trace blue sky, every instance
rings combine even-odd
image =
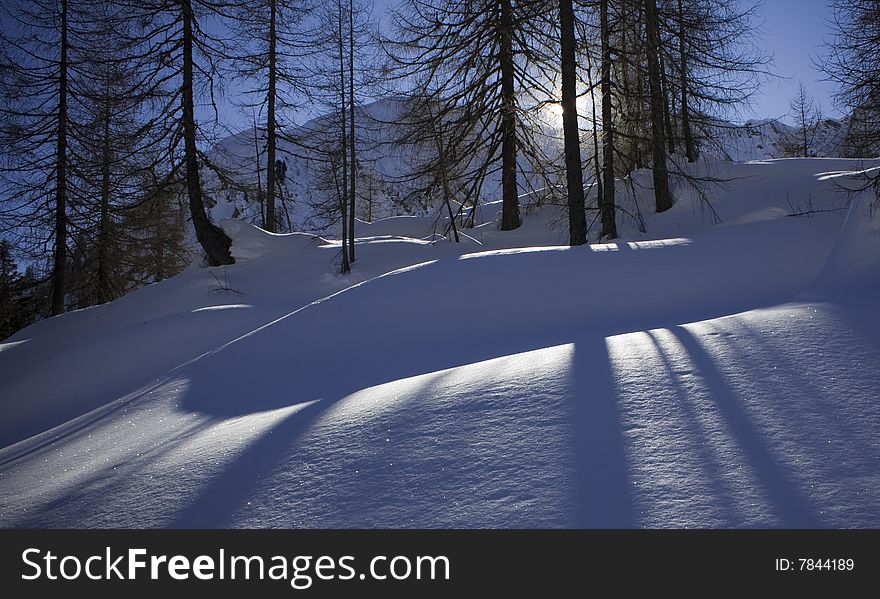
[[[841,116],[834,106],[831,97],[835,88],[823,80],[823,74],[814,68],[813,61],[823,53],[822,43],[831,37],[831,30],[828,23],[832,15],[830,0],[763,0],[758,15],[764,23],[756,40],[764,51],[774,55],[774,61],[770,68],[772,72],[784,78],[770,81],[762,85],[761,90],[753,99],[752,107],[744,112],[743,118],[785,118],[789,110],[790,100],[797,90],[799,82],[803,82],[812,96],[822,107],[826,116]],[[381,14],[387,6],[395,6],[399,0],[376,0],[375,14]],[[740,0],[744,6],[753,6],[756,0]]]
[[[803,82],[814,97],[821,105],[826,115],[841,116],[834,106],[831,97],[835,88],[827,82],[822,81],[823,75],[814,68],[812,62],[823,52],[822,43],[831,37],[831,30],[828,23],[831,17],[830,0],[764,0],[759,14],[764,23],[757,39],[763,50],[776,55],[771,68],[773,72],[786,78],[765,83],[753,99],[752,107],[743,113],[743,118],[785,117],[789,110],[789,101],[796,91],[799,82]],[[375,0],[374,14],[379,16],[390,6],[396,5],[399,0]],[[745,5],[752,5],[756,0],[739,0]]]
[[[764,19],[763,31],[760,37],[762,47],[775,55],[772,71],[789,79],[768,82],[754,99],[753,116],[762,117],[784,117],[789,110],[789,101],[796,91],[799,81],[803,83],[828,116],[841,116],[832,103],[833,86],[827,82],[822,81],[823,75],[813,67],[812,61],[823,53],[822,43],[833,35],[828,23],[833,15],[827,0],[765,0],[759,15]]]

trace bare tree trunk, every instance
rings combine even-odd
[[[277,38],[276,25],[276,15],[277,5],[276,0],[269,0],[270,8],[269,33],[268,62],[267,127],[266,215],[266,230],[270,232],[276,232],[275,188],[276,186],[275,175],[276,149],[276,91],[277,71],[276,64],[277,60],[276,49]]]
[[[355,251],[355,222],[357,166],[356,152],[355,112],[354,71],[355,67],[354,12],[353,0],[348,0],[349,4],[349,96],[350,118],[350,158],[351,162],[350,183],[350,205],[348,234],[349,238],[349,254],[351,264],[356,260]]]
[[[161,205],[157,202],[152,209],[151,214],[155,219],[153,223],[154,227],[154,255],[155,261],[154,265],[155,273],[155,283],[165,279],[165,264],[164,249],[165,245],[163,242],[162,232],[164,224],[162,218],[162,210]]]
[[[594,154],[593,159],[595,168],[595,172],[597,191],[597,206],[601,208],[603,200],[603,182],[602,177],[598,136],[598,121],[597,117],[595,88],[593,80],[592,64],[589,51],[587,54],[587,81],[590,91],[592,118],[592,124],[593,148]]]
[[[806,97],[804,93],[804,101],[801,102],[799,106],[800,112],[800,119],[802,139],[802,156],[809,157],[809,141],[808,128],[810,125],[808,121]],[[802,95],[803,93],[803,87],[802,89]]]
[[[256,161],[257,199],[260,205],[261,219],[261,225],[265,230],[267,227],[267,223],[265,209],[265,200],[262,188],[262,175],[260,161],[259,134],[259,128],[255,111],[253,117],[254,135],[255,153]]]
[[[108,261],[109,253],[111,174],[111,132],[110,128],[111,114],[110,101],[108,88],[102,114],[102,137],[100,194],[101,194],[97,266],[97,303],[103,303],[112,300]]]
[[[626,158],[631,162],[624,167],[624,172],[628,172],[635,168],[646,167],[646,160],[644,156],[644,146],[641,128],[643,121],[644,104],[643,100],[646,96],[644,88],[644,80],[639,63],[634,67],[630,69],[630,77],[634,78],[635,89],[630,88],[622,90],[620,117],[622,127],[626,126],[625,135],[622,143],[625,148],[629,145]],[[631,42],[635,50],[631,55],[637,55],[646,48],[640,36],[632,36],[635,38]],[[624,64],[630,63],[629,59],[623,59]],[[623,44],[622,48],[629,48],[629,44]],[[641,22],[641,11],[637,20]],[[642,3],[639,4],[642,9]]]
[[[348,161],[346,87],[345,56],[343,9],[341,0],[337,0],[338,14],[338,42],[340,77],[340,84],[339,95],[341,111],[341,157],[342,175],[341,182],[337,182],[337,187],[340,191],[341,227],[342,274],[348,273],[351,269],[348,248],[347,230],[348,194]]]
[[[501,0],[499,62],[500,60],[502,105],[501,112],[502,146],[502,215],[501,230],[513,230],[521,225],[519,210],[517,176],[517,155],[516,108],[512,37],[513,29],[513,12],[511,0]]]
[[[460,242],[460,238],[455,221],[455,215],[451,206],[451,189],[449,183],[447,166],[443,157],[445,150],[444,143],[442,139],[442,132],[438,131],[437,144],[438,149],[441,154],[440,176],[442,188],[450,222],[450,227],[453,233],[456,244]]]
[[[450,227],[453,233],[455,242],[459,244],[460,239],[455,220],[455,215],[452,209],[450,200],[448,179],[444,175],[440,175],[443,177],[443,185],[445,198],[445,202],[450,220]]]
[[[638,106],[641,101],[640,91],[633,88],[633,80],[639,77],[633,78],[630,71],[634,70],[630,60],[626,59],[619,61],[617,68],[617,83],[619,90],[618,115],[628,115],[630,120],[635,121],[638,117]],[[638,138],[629,131],[630,135],[624,135],[619,144],[622,149],[622,164],[618,164],[617,168],[624,172],[629,172],[637,161],[638,145]],[[626,26],[620,28],[617,44],[621,49],[629,49],[632,45],[628,38],[628,31]],[[621,128],[626,134],[627,124],[625,119],[621,118]],[[632,97],[637,100],[635,109],[628,105],[632,103]],[[611,85],[610,81],[610,38],[609,41],[609,86]],[[606,14],[611,7],[606,4]],[[624,0],[621,4],[625,5],[628,0]],[[601,3],[600,5],[600,22],[601,18]],[[604,106],[604,91],[603,93],[603,108]],[[604,107],[603,109],[603,122],[604,120]]]
[[[600,0],[601,55],[601,81],[603,136],[603,189],[604,195],[600,203],[602,226],[602,237],[612,239],[617,238],[615,207],[614,151],[614,128],[612,107],[610,27],[608,9],[609,0]]]
[[[653,160],[653,178],[656,209],[658,213],[669,209],[672,205],[672,200],[668,185],[668,175],[666,161],[665,144],[663,122],[663,104],[658,56],[660,50],[659,35],[659,29],[657,17],[656,0],[645,0],[647,37],[647,57],[650,91],[651,119],[651,136]]]
[[[691,129],[688,102],[688,85],[687,68],[686,37],[683,10],[683,4],[682,0],[678,0],[679,49],[681,101],[681,123],[687,158],[689,162],[694,162],[697,157],[697,153]]]
[[[429,103],[428,108],[431,131],[438,157],[438,175],[440,178],[445,203],[450,221],[450,226],[456,243],[461,242],[455,221],[455,215],[451,206],[451,197],[452,193],[449,181],[449,172],[443,128],[442,117],[438,118],[433,114]]]
[[[574,246],[586,243],[586,221],[578,117],[577,108],[575,38],[573,5],[571,0],[559,0],[561,39],[562,111],[569,219],[570,245]]]
[[[664,58],[664,53],[661,45],[659,52],[659,67],[660,71],[663,111],[663,118],[668,151],[670,155],[675,153],[675,141],[672,128],[671,109],[669,99],[668,84]]]
[[[196,124],[194,110],[193,75],[193,16],[191,0],[181,0],[181,6],[183,30],[183,84],[182,93],[186,178],[190,212],[197,239],[205,251],[210,266],[216,266],[235,263],[230,252],[231,241],[222,229],[211,223],[206,213],[200,179],[196,142]]]
[[[66,212],[67,192],[66,184],[68,108],[67,103],[68,79],[68,0],[61,0],[61,29],[59,75],[59,99],[58,108],[56,160],[56,192],[54,262],[52,277],[52,291],[51,314],[56,315],[63,313],[65,309],[66,262],[67,252],[67,216]]]

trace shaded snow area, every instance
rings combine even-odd
[[[502,233],[492,220],[498,204],[483,207],[486,224],[468,230],[463,243],[429,242],[435,227],[429,218],[401,217],[358,226],[357,262],[352,276],[335,275],[339,242],[303,234],[271,235],[239,222],[225,221],[238,263],[226,268],[194,269],[106,305],[39,322],[0,345],[0,526],[19,527],[880,527],[880,217],[871,218],[872,192],[858,192],[858,170],[877,164],[824,158],[732,164],[702,162],[694,169],[727,181],[705,187],[705,199],[676,184],[677,206],[662,215],[652,214],[650,188],[630,200],[644,215],[644,233],[622,217],[622,240],[570,249],[557,245],[567,237],[554,207],[530,209],[520,230]]]

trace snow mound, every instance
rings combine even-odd
[[[809,292],[818,295],[839,295],[844,291],[855,294],[858,290],[877,289],[880,285],[880,215],[878,209],[880,202],[877,190],[871,188],[859,190],[859,186],[866,184],[864,178],[852,173],[841,174],[850,189],[854,189],[844,223],[837,240],[820,274]]]
[[[424,239],[430,239],[435,230],[434,219],[429,217],[419,216],[395,216],[369,222],[357,221],[355,229],[359,237],[368,237],[391,236],[403,238]]]
[[[268,254],[273,255],[286,254],[316,247],[322,240],[314,235],[304,233],[278,234],[271,233],[242,220],[234,219],[225,219],[220,222],[220,226],[232,241],[231,252],[236,262],[244,262],[256,259]]]

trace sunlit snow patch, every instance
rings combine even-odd
[[[493,256],[501,256],[540,252],[565,251],[571,249],[567,246],[548,246],[546,247],[535,247],[513,248],[472,253],[460,256],[458,260],[463,260]]]
[[[30,340],[26,339],[20,341],[4,343],[0,343],[0,352],[2,352],[24,344]]]
[[[670,238],[668,239],[664,239],[628,242],[627,243],[628,248],[634,250],[652,249],[661,248],[690,245],[693,243],[692,240],[685,238]]]
[[[248,304],[228,304],[224,305],[207,306],[199,308],[192,310],[192,313],[226,310],[235,309],[242,309],[253,308],[253,306]]]

